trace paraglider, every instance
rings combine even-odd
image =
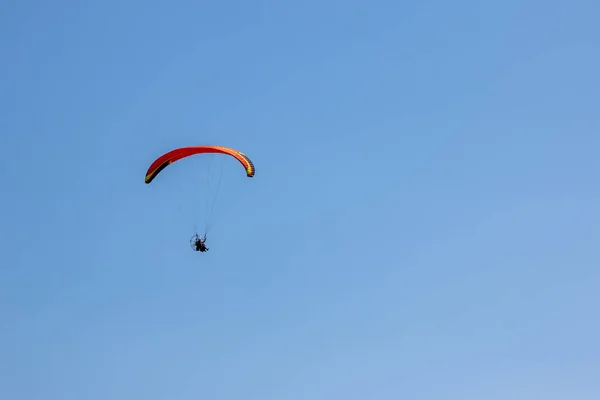
[[[201,237],[197,234],[196,234],[191,238],[190,242],[191,246],[194,251],[205,252],[209,250],[205,243],[206,241],[206,236],[202,237]]]
[[[147,171],[145,177],[145,183],[149,184],[169,165],[177,161],[194,155],[215,153],[230,156],[236,159],[243,167],[247,177],[252,178],[255,173],[255,167],[251,160],[244,154],[236,149],[220,146],[191,146],[189,147],[177,148],[166,153],[157,158],[150,166]],[[206,233],[201,238],[197,233],[190,239],[190,245],[194,251],[203,252],[209,251],[206,245]]]

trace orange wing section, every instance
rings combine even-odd
[[[148,184],[165,168],[169,165],[179,160],[193,155],[205,153],[218,153],[232,156],[238,160],[246,170],[246,175],[249,177],[253,177],[255,173],[255,168],[251,160],[244,154],[234,149],[220,146],[190,146],[192,147],[187,147],[175,149],[161,156],[153,162],[147,171],[145,178],[145,183]]]

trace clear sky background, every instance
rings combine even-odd
[[[600,3],[592,0],[322,1],[28,1],[6,0],[0,4],[0,189],[0,398],[4,400],[238,399],[243,400],[487,399],[600,399],[600,157]],[[143,183],[146,169],[157,156],[177,146],[217,144],[239,148],[256,162],[256,177],[247,180],[241,167],[230,159],[223,160],[223,182],[205,255],[191,251],[187,241],[206,214],[207,162],[214,158],[210,174],[222,166],[220,158],[200,157],[170,166],[150,186]]]

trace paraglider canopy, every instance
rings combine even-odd
[[[205,153],[219,153],[229,155],[237,159],[245,169],[247,177],[253,177],[255,173],[255,168],[251,160],[244,154],[234,149],[220,146],[192,146],[190,147],[179,148],[164,154],[154,161],[148,169],[145,178],[145,183],[148,184],[153,181],[156,176],[165,168],[169,165],[179,160],[193,155]]]

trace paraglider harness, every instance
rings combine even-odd
[[[194,251],[205,252],[209,250],[206,246],[205,244],[206,240],[206,235],[203,236],[205,237],[201,237],[197,234],[195,234],[190,240],[190,244],[192,248]]]

